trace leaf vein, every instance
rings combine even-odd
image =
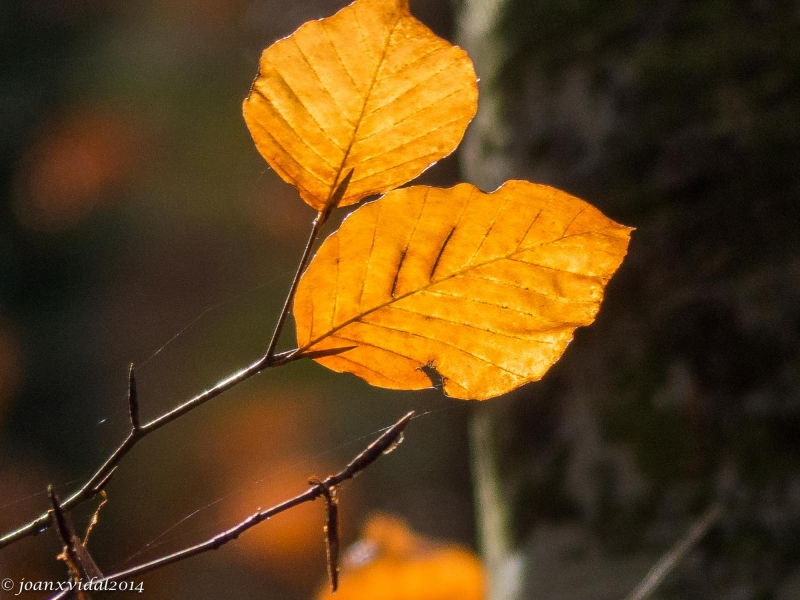
[[[328,30],[326,20],[322,20],[321,23],[327,39],[334,51],[335,56],[350,80],[356,92],[361,98],[363,103],[365,99],[354,78],[350,72],[341,55]]]
[[[359,144],[378,135],[383,134],[395,128],[401,124],[427,111],[443,101],[463,92],[465,88],[461,88],[441,97],[426,105],[419,108],[413,112],[399,120],[391,123],[381,129],[374,131],[368,135],[359,139]]]
[[[327,181],[307,166],[296,159],[276,137],[272,135],[270,131],[261,122],[256,122],[255,125],[261,129],[275,144],[277,146],[284,152],[285,156],[289,157],[301,170],[306,172],[322,183],[327,185]],[[310,149],[314,149],[309,146]],[[283,170],[282,166],[280,170]]]
[[[457,58],[448,63],[443,67],[430,73],[424,78],[415,82],[411,87],[405,90],[390,100],[376,107],[371,111],[364,115],[365,118],[371,116],[379,111],[389,107],[408,94],[421,87],[435,77],[439,75],[446,70],[457,63]],[[384,80],[376,80],[377,83]]]
[[[468,296],[446,293],[439,290],[427,290],[423,293],[442,297],[451,298],[467,302],[490,306],[527,316],[539,318],[549,323],[559,326],[563,325],[569,327],[573,326],[575,327],[582,326],[582,323],[565,322],[546,319],[539,314],[534,312],[530,312],[507,306]],[[534,290],[524,290],[544,297],[550,299],[573,303],[572,301],[563,298],[551,296]],[[487,280],[500,284],[502,283],[493,280]]]
[[[360,362],[344,356],[337,355],[336,357],[338,360],[342,360],[367,370],[377,375],[382,378],[386,379],[404,387],[406,386],[405,382],[400,381],[392,377],[390,377],[385,373],[380,372]],[[352,340],[346,340],[349,341],[353,341],[353,343],[359,343]]]
[[[412,144],[440,130],[450,126],[460,121],[464,120],[464,117],[460,117],[429,130],[424,134],[412,139],[399,144],[397,146],[384,150],[378,154],[369,157],[361,163],[366,164],[394,151],[405,146]],[[364,168],[360,169],[362,174],[358,179],[354,177],[351,181],[351,185],[390,170],[421,159],[438,154],[439,153],[435,152],[422,157],[415,157],[407,161],[400,163],[394,163],[391,167],[369,172],[369,173],[363,176]]]
[[[392,309],[439,321],[480,331],[516,340],[524,340],[551,346],[555,345],[552,341],[533,339],[528,337],[524,337],[520,335],[514,335],[488,329],[468,322],[454,321],[434,314],[422,313],[397,306],[393,306]]]
[[[298,94],[286,79],[282,72],[276,68],[273,68],[274,72],[278,75],[288,91],[290,92],[296,101],[303,109],[319,130],[340,152],[345,150],[330,136],[310,110],[303,99]],[[280,114],[281,118],[288,124],[290,124],[281,112]],[[276,112],[279,112],[277,106],[272,103],[275,108]]]
[[[294,43],[305,63],[306,63],[321,87],[326,93],[342,118],[348,125],[352,126],[354,125],[344,117],[344,112],[331,92],[322,80],[318,72],[308,57],[300,46],[295,36],[290,36]],[[343,150],[330,135],[327,137],[341,150]],[[321,130],[325,131],[319,123],[317,123]]]
[[[486,358],[452,344],[439,339],[433,338],[411,331],[390,327],[382,324],[365,321],[359,319],[358,322],[363,324],[396,332],[416,337],[452,348],[457,351],[467,355],[496,368],[512,375],[518,378],[524,379],[527,377],[523,374],[517,373],[499,365]]]
[[[400,69],[387,73],[382,77],[377,80],[377,83],[381,83],[406,71],[421,61],[429,57],[433,54],[441,50],[447,49],[441,46],[436,46],[436,47],[410,62],[402,64]]]
[[[332,169],[335,169],[322,154],[302,136],[297,134],[295,128],[287,119],[270,98],[254,84],[253,91],[266,102],[273,112],[295,135],[300,142],[315,154],[320,160],[324,164]],[[271,134],[265,125],[258,120],[256,124],[272,138],[278,144],[285,154],[290,155],[305,171],[312,172],[307,167],[295,159],[288,148],[281,143],[279,143],[277,138]],[[319,176],[316,177],[321,181],[327,184],[327,182]]]

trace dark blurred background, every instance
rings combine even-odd
[[[63,497],[95,469],[126,433],[126,370],[129,362],[137,364],[143,418],[153,418],[258,358],[264,352],[315,213],[271,171],[255,149],[241,115],[241,104],[255,75],[261,50],[309,19],[328,16],[346,4],[340,0],[288,3],[269,0],[149,0],[123,3],[104,0],[3,0],[0,4],[0,434],[0,526],[5,532],[47,508],[46,485],[52,482]],[[367,515],[376,510],[393,511],[427,534],[469,543],[474,536],[464,406],[432,392],[417,394],[387,393],[309,362],[266,372],[149,438],[129,456],[108,489],[109,501],[88,544],[104,571],[118,570],[202,540],[256,511],[303,491],[310,475],[324,476],[340,468],[385,427],[410,410],[445,410],[413,422],[405,445],[341,491],[344,544],[352,542]],[[151,598],[309,598],[325,577],[324,509],[318,502],[274,518],[226,549],[153,574],[145,580],[145,593]],[[53,559],[62,545],[51,531],[0,552],[0,575],[16,579],[64,579],[64,566]],[[418,1],[413,11],[444,37],[452,35],[452,9],[446,2]],[[454,157],[426,173],[426,181],[452,185],[458,178]],[[76,513],[78,523],[86,522],[93,505]],[[190,327],[155,356],[151,356],[189,323]],[[294,334],[289,326],[282,347],[289,348]]]
[[[501,159],[503,175],[556,185],[593,203],[621,223],[637,227],[627,261],[609,287],[597,324],[579,332],[569,350],[545,380],[494,402],[505,495],[514,518],[515,544],[528,563],[523,598],[621,598],[710,502],[723,500],[726,518],[668,582],[657,598],[791,599],[800,597],[800,299],[800,3],[779,1],[507,0],[492,31],[502,56],[482,76],[482,91],[500,105],[498,124],[509,132],[485,152]],[[102,461],[128,430],[125,397],[127,365],[137,363],[144,417],[154,417],[260,356],[265,347],[314,214],[266,165],[251,142],[240,112],[262,49],[309,19],[331,15],[344,1],[178,0],[0,0],[0,526],[5,531],[45,509],[48,482],[65,496]],[[89,543],[102,569],[116,570],[202,540],[254,511],[302,490],[308,476],[326,474],[344,464],[377,431],[411,408],[434,412],[412,422],[403,446],[342,491],[345,543],[352,541],[367,514],[380,508],[400,515],[425,534],[475,544],[467,430],[472,405],[442,399],[437,392],[392,394],[310,363],[298,363],[263,374],[154,435],[132,453],[108,487],[110,500]],[[152,574],[144,582],[149,598],[309,598],[323,577],[322,506],[311,506],[276,517],[226,549]],[[31,580],[63,578],[63,566],[53,561],[61,542],[50,532],[0,551],[0,575]],[[444,38],[457,36],[459,7],[442,0],[411,0],[412,12]],[[462,176],[452,156],[425,173],[421,182],[448,186],[463,178],[485,186],[473,163]],[[473,146],[491,142],[473,129]]]
[[[774,0],[624,0],[612,3],[589,0],[463,0],[462,36],[477,63],[484,109],[461,146],[468,177],[489,188],[511,176],[552,184],[592,202],[617,221],[636,227],[625,263],[610,284],[596,324],[579,331],[566,354],[541,383],[527,386],[493,408],[504,499],[513,518],[511,551],[525,564],[517,598],[572,600],[624,598],[648,568],[715,501],[724,505],[724,518],[653,597],[661,599],[800,599],[800,176],[800,3]]]

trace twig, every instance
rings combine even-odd
[[[303,273],[310,259],[312,250],[318,238],[322,227],[329,217],[331,212],[339,203],[347,189],[354,172],[352,168],[332,191],[324,206],[320,211],[314,221],[310,235],[296,272],[275,327],[271,340],[266,353],[266,361],[270,362],[280,337],[282,330],[291,308],[295,293]]]
[[[315,500],[331,489],[352,478],[386,452],[391,450],[402,441],[402,432],[415,414],[411,411],[393,425],[356,457],[341,471],[311,486],[304,492],[264,511],[258,511],[235,526],[201,543],[149,562],[103,577],[92,582],[92,586],[102,590],[103,583],[122,579],[130,579],[208,551],[215,550],[236,539],[244,532],[261,522],[298,505]],[[72,591],[67,589],[54,596],[49,600],[62,600]]]
[[[248,367],[221,381],[212,388],[198,395],[146,424],[141,425],[134,367],[132,364],[129,373],[128,400],[131,429],[127,437],[80,489],[67,498],[62,504],[63,510],[69,510],[93,498],[104,488],[120,462],[141,439],[181,416],[268,368],[280,366],[302,358],[314,358],[333,355],[350,350],[355,346],[306,352],[296,349],[275,355],[275,348],[290,310],[296,289],[322,227],[332,211],[341,200],[353,175],[351,169],[332,191],[323,208],[318,214],[313,224],[311,233],[267,350],[263,357]],[[47,511],[26,524],[0,537],[0,549],[26,537],[37,535],[52,526],[51,513]]]
[[[129,370],[129,381],[128,394],[129,412],[132,429],[132,431],[137,431],[141,429],[138,394],[136,384],[134,363],[131,363]]]
[[[48,494],[56,524],[56,528],[64,546],[61,557],[66,563],[72,574],[73,578],[77,581],[81,580],[82,574],[78,566],[80,562],[74,543],[75,534],[64,513],[52,486],[48,486]]]
[[[221,381],[213,387],[165,413],[146,424],[135,425],[133,419],[138,417],[137,409],[130,403],[132,422],[131,430],[125,439],[81,488],[61,504],[63,510],[69,510],[95,497],[104,487],[120,462],[140,440],[181,416],[268,368],[280,366],[307,356],[294,350],[274,355],[269,361],[266,355],[248,367]],[[0,549],[25,537],[37,535],[52,526],[50,511],[42,514],[28,523],[0,538]]]
[[[326,546],[326,551],[329,579],[332,593],[336,593],[338,586],[339,560],[339,547],[340,549],[338,506],[337,488],[334,486],[322,488],[326,502],[326,523],[324,527]]]
[[[339,535],[338,499],[336,486],[327,487],[324,482],[316,478],[311,478],[308,484],[319,486],[326,503],[326,523],[324,527],[327,563],[328,575],[332,593],[336,593],[338,586],[339,560],[339,550],[340,546]]]
[[[645,600],[663,581],[670,572],[709,531],[721,519],[722,511],[720,504],[713,504],[700,519],[696,521],[686,535],[669,550],[648,573],[638,586],[624,600]]]
[[[84,575],[88,578],[94,578],[103,577],[102,573],[76,533],[70,519],[63,509],[52,487],[48,485],[48,493],[52,508],[57,530],[64,544],[64,551],[62,556],[77,582],[81,581]]]

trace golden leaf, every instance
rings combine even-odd
[[[320,211],[345,173],[354,168],[354,175],[339,206],[350,205],[369,195],[382,193],[406,183],[455,149],[477,108],[476,78],[470,59],[463,50],[438,37],[410,14],[407,0],[358,0],[331,17],[305,23],[296,32],[268,47],[261,56],[259,73],[243,106],[244,116],[259,152],[282,178],[298,188],[304,201]]]
[[[404,521],[392,516],[379,514],[370,518],[359,541],[348,551],[343,564],[341,587],[335,595],[326,589],[320,589],[316,600],[482,600],[484,596],[484,578],[483,567],[476,556],[461,546],[432,539],[415,534]]]
[[[557,189],[522,181],[510,181],[489,195],[466,183],[446,190],[419,186],[397,190],[359,208],[323,243],[300,282],[294,304],[299,349],[306,351],[356,345],[346,353],[315,359],[335,371],[354,373],[373,385],[397,389],[430,388],[430,381],[422,368],[432,366],[441,374],[446,394],[463,399],[485,399],[505,393],[527,382],[539,380],[564,351],[576,327],[591,324],[598,310],[606,284],[626,254],[631,229],[615,223],[590,205]]]

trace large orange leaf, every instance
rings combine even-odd
[[[463,399],[487,399],[539,379],[563,353],[576,327],[590,324],[597,313],[606,284],[625,256],[631,230],[610,220],[592,206],[553,187],[512,180],[490,195],[466,183],[446,190],[419,186],[392,191],[382,198],[359,208],[324,242],[302,278],[294,303],[298,345],[303,350],[357,346],[342,354],[315,359],[335,371],[353,373],[376,386],[398,389],[419,389],[431,386],[422,366],[433,365],[443,377],[446,394]]]
[[[345,173],[355,171],[340,206],[350,205],[369,195],[384,192],[410,181],[433,163],[451,153],[458,144],[477,107],[476,77],[470,59],[463,50],[438,37],[410,14],[407,0],[358,0],[331,17],[305,23],[296,32],[266,49],[261,56],[259,73],[243,106],[245,119],[260,153],[283,179],[297,187],[304,201],[320,211]]]

